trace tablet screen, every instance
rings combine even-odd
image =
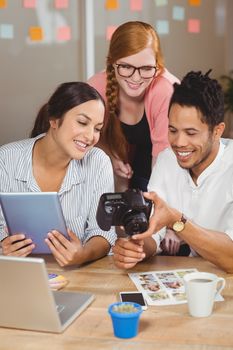
[[[7,226],[9,234],[12,235],[16,233],[24,233],[27,238],[31,238],[33,242],[36,246],[32,253],[35,254],[48,254],[52,252],[44,241],[48,232],[54,229],[58,231],[68,238],[65,221],[64,219],[60,202],[57,192],[25,192],[23,193],[0,193],[0,201],[3,213]]]

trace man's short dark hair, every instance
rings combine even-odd
[[[202,115],[201,120],[208,125],[210,129],[212,129],[224,120],[224,96],[222,88],[218,81],[209,77],[210,69],[205,75],[200,71],[196,72],[192,71],[186,74],[182,80],[180,84],[176,83],[174,85],[174,91],[170,101],[169,108],[169,112],[172,105],[174,104],[178,104],[182,106],[194,107],[201,112]]]

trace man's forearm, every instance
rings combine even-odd
[[[229,273],[233,273],[233,242],[229,236],[224,233],[206,229],[203,228],[194,223],[193,223],[188,220],[185,225],[185,229],[181,232],[177,234],[180,238],[190,245],[197,253],[207,260],[222,268],[224,270]]]

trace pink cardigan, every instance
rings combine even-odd
[[[167,70],[165,69],[164,73],[154,78],[154,79],[148,88],[145,95],[145,110],[148,121],[149,126],[152,145],[152,153],[153,159],[156,159],[157,155],[164,149],[169,146],[168,139],[168,108],[170,99],[173,92],[173,85],[175,82],[179,83],[179,80]],[[96,74],[86,82],[97,89],[97,90],[106,101],[106,97],[105,93],[106,89],[106,75],[105,70]]]

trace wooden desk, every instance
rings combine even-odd
[[[156,256],[147,261],[140,264],[130,272],[174,269],[181,268],[196,268],[201,271],[207,271],[215,273],[226,278],[226,286],[223,292],[224,302],[215,303],[214,311],[211,317],[199,319],[189,316],[186,304],[170,306],[151,306],[141,316],[139,332],[137,337],[126,340],[114,337],[110,318],[107,312],[107,308],[109,304],[116,301],[118,293],[123,290],[135,290],[135,286],[128,277],[127,272],[119,270],[113,264],[112,257],[107,257],[93,263],[80,268],[68,268],[63,270],[52,260],[46,260],[49,272],[58,272],[66,276],[70,281],[65,290],[88,291],[94,293],[96,297],[95,301],[74,322],[63,334],[53,334],[0,328],[0,349],[29,350],[39,349],[44,350],[51,349],[58,350],[63,349],[67,350],[116,349],[139,350],[151,349],[182,350],[186,349],[201,350],[233,349],[233,275],[228,275],[211,264],[199,258]]]

